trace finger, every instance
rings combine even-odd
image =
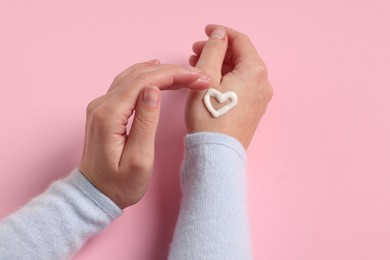
[[[142,172],[151,172],[154,158],[154,147],[156,131],[159,119],[160,107],[160,91],[158,87],[154,86],[148,86],[141,92],[138,98],[134,119],[125,145],[120,162],[119,167],[129,170],[133,170],[136,174]]]
[[[123,78],[125,77],[131,73],[136,73],[136,72],[141,70],[141,69],[145,70],[147,68],[154,67],[154,65],[158,65],[161,64],[159,60],[158,59],[154,59],[152,60],[135,64],[129,67],[117,75],[121,78]]]
[[[206,43],[199,58],[198,62],[196,66],[212,78],[212,84],[219,84],[221,80],[221,72],[222,66],[226,52],[228,43],[228,40],[226,36],[226,31],[221,27],[216,27],[210,36],[209,40]]]
[[[190,65],[192,66],[196,66],[197,63],[199,59],[199,56],[197,55],[192,55],[188,58],[190,59],[188,60]]]
[[[156,86],[162,90],[169,89],[175,89],[183,87],[187,88],[190,83],[194,83],[188,88],[194,89],[204,89],[209,87],[211,81],[210,77],[202,73],[198,68],[192,67],[185,67],[177,65],[173,65],[163,64],[165,65],[160,65],[141,72],[133,79],[133,83],[134,87],[138,86],[142,86],[152,85]]]
[[[221,73],[222,71],[222,76],[223,76],[228,73],[234,70],[234,65],[227,63],[223,63]],[[199,59],[199,56],[195,55],[193,55],[189,57],[189,63],[193,66],[195,66],[197,63]]]
[[[196,41],[198,42],[194,42],[192,48],[193,52],[198,55],[200,55],[207,41]]]
[[[193,44],[193,50],[195,54],[200,55],[201,55],[203,49],[206,43],[206,41],[198,41]],[[227,48],[226,53],[224,59],[224,63],[228,63],[233,64],[233,56],[231,51],[228,46],[228,50]],[[195,66],[194,64],[193,66]]]
[[[162,65],[160,64],[150,68],[146,71],[140,71],[133,75],[129,74],[126,78],[122,79],[121,88],[112,94],[112,103],[115,104],[116,109],[126,114],[133,109],[140,91],[147,86],[155,86],[163,90],[170,89],[187,88],[201,90],[208,88],[210,86],[211,80],[209,76],[204,75],[198,70],[194,68],[188,68],[176,65]]]
[[[197,84],[191,88],[202,89],[207,88],[210,83],[210,77],[202,73],[200,69],[193,67],[187,67],[171,64],[161,64],[149,67],[144,67],[143,69],[133,73],[128,74],[126,78],[123,79],[121,84],[128,88],[130,82],[133,87],[131,88],[135,88],[140,84],[142,89],[146,85],[154,85],[162,89],[176,89],[182,87],[186,87],[185,84],[193,83],[195,80]]]
[[[226,30],[228,38],[229,46],[232,52],[233,56],[233,64],[238,68],[243,67],[245,68],[249,66],[254,66],[252,65],[257,64],[265,66],[263,62],[257,52],[255,47],[247,36],[241,33],[230,28],[212,24],[207,26],[206,27],[206,34],[211,35],[216,28],[222,27]]]
[[[152,66],[160,64],[160,62],[158,59],[154,59],[152,60],[135,64],[129,67],[117,75],[114,80],[107,92],[107,93],[115,89],[121,85],[117,84],[116,83],[122,79],[127,77],[130,73],[134,73],[143,68],[150,67],[154,67]]]

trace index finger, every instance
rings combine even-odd
[[[226,53],[228,44],[228,41],[226,36],[226,32],[223,27],[216,27],[209,35],[210,38],[205,43],[202,50],[197,63],[196,66],[208,75],[212,77],[212,82],[213,80],[214,85],[219,85],[222,75],[221,76],[222,67]]]
[[[171,64],[158,64],[158,65],[143,67],[139,70],[124,74],[125,76],[113,82],[113,84],[119,84],[120,86],[110,93],[114,102],[115,106],[125,111],[130,109],[131,111],[136,103],[139,94],[143,88],[153,85],[163,90],[167,89],[189,88],[198,90],[202,90],[208,87],[210,84],[211,79],[202,74],[199,70],[194,70],[194,68],[187,68],[182,66]]]
[[[237,69],[243,67],[253,66],[255,64],[265,66],[263,61],[258,54],[255,47],[250,40],[249,37],[244,34],[230,28],[219,25],[211,24],[206,26],[206,34],[211,35],[215,28],[219,27],[223,27],[226,31],[228,36],[228,47],[232,52],[233,56],[232,60],[234,64]]]

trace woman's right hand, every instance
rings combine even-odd
[[[217,118],[213,118],[208,111],[203,103],[203,98],[207,90],[189,90],[188,93],[186,107],[186,125],[189,133],[204,132],[216,132],[226,134],[235,138],[246,148],[248,147],[254,134],[258,124],[266,109],[268,103],[272,97],[272,88],[267,78],[267,73],[266,66],[257,53],[255,48],[247,36],[230,28],[216,25],[208,25],[206,28],[206,33],[210,38],[206,41],[195,42],[193,46],[194,55],[190,57],[190,64],[197,67],[204,73],[211,76],[212,82],[211,87],[223,92],[230,91],[234,91],[238,97],[238,103],[234,108],[222,116]],[[214,108],[220,107],[216,100],[211,100]]]
[[[186,68],[176,65],[160,64],[159,60],[154,60],[133,65],[117,76],[106,94],[94,100],[88,106],[84,149],[79,169],[91,183],[114,202],[122,209],[134,204],[140,200],[146,191],[150,181],[154,163],[155,136],[159,118],[160,104],[160,89],[175,89],[185,86],[195,89],[206,89],[210,83],[210,79],[195,68]],[[133,120],[130,130],[126,130],[129,120],[133,115]]]

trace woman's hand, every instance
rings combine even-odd
[[[194,42],[193,47],[194,55],[190,57],[190,64],[198,68],[211,77],[212,82],[210,87],[217,89],[221,92],[234,91],[238,97],[238,104],[230,111],[218,118],[213,118],[208,111],[203,103],[203,97],[206,91],[194,90],[188,91],[186,107],[186,124],[189,133],[202,132],[217,132],[229,135],[239,140],[246,149],[249,146],[258,124],[266,109],[268,103],[272,97],[272,88],[267,78],[267,73],[266,66],[257,53],[255,48],[248,37],[241,33],[226,27],[215,25],[208,25],[206,28],[206,34],[210,37],[208,41]],[[222,105],[213,99],[212,101],[213,107],[217,109]]]
[[[121,73],[115,78],[106,95],[100,97],[94,100],[88,105],[87,112],[86,128],[84,149],[80,165],[80,171],[102,192],[116,203],[122,209],[139,201],[146,192],[153,168],[155,135],[159,117],[160,105],[160,89],[174,89],[186,86],[198,90],[207,88],[210,84],[210,78],[204,75],[198,70],[194,68],[186,68],[175,65],[161,65],[158,60],[133,65]],[[135,114],[131,129],[127,132],[127,123],[135,110]]]

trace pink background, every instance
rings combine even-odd
[[[104,93],[117,73],[136,62],[157,58],[166,63],[186,63],[193,41],[205,39],[203,28],[208,23],[222,23],[249,34],[268,66],[275,95],[248,151],[248,169],[250,217],[255,259],[356,259],[390,259],[390,28],[390,0],[358,1],[315,1],[309,0],[287,1],[206,0],[190,1],[177,0],[155,1],[1,1],[0,5],[0,111],[1,123],[0,148],[1,168],[0,197],[0,217],[6,216],[43,191],[53,180],[66,175],[78,164],[82,148],[85,108],[90,100]],[[184,91],[164,92],[162,112],[157,141],[156,165],[151,187],[142,202],[128,209],[122,217],[101,234],[88,242],[75,259],[165,259],[178,211],[180,195],[178,180],[179,167],[183,154],[182,139],[185,134],[183,118]]]

